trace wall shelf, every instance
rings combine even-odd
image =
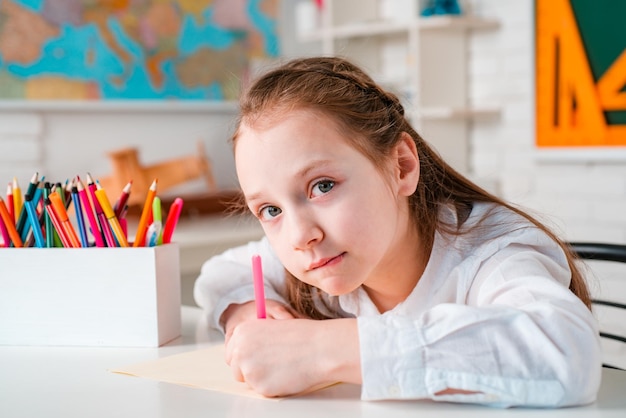
[[[324,55],[346,57],[365,69],[375,80],[400,98],[411,121],[423,136],[428,141],[460,172],[469,174],[469,122],[497,118],[499,114],[498,106],[476,106],[469,102],[467,81],[468,37],[472,30],[496,30],[501,24],[495,19],[472,15],[419,17],[419,2],[412,0],[326,0],[319,16],[320,26],[299,36],[301,42],[319,41]]]
[[[389,20],[362,22],[343,25],[335,27],[330,27],[322,28],[299,35],[300,42],[308,42],[321,41],[326,37],[335,39],[377,36],[386,36],[402,34],[412,29],[425,30],[481,30],[495,29],[499,27],[499,22],[493,19],[488,19],[471,16],[436,16],[425,18],[418,18],[405,22]]]
[[[189,101],[175,100],[100,100],[96,101],[76,100],[1,100],[0,105],[0,112],[31,111],[64,112],[158,112],[174,113],[179,112],[197,112],[230,113],[238,111],[238,103],[233,101],[193,100]]]
[[[416,113],[415,117],[430,120],[446,120],[471,119],[490,120],[498,118],[500,115],[500,108],[495,106],[491,107],[486,106],[482,107],[475,106],[473,107],[456,108],[454,107],[427,107]]]

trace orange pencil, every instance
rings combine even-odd
[[[13,243],[14,247],[23,247],[23,243],[19,234],[18,233],[13,220],[10,215],[2,197],[0,197],[0,215],[2,218],[6,227],[8,233]]]
[[[44,205],[55,230],[56,230],[57,234],[61,240],[63,247],[68,248],[74,247],[70,241],[59,219],[58,215],[55,210],[54,206],[49,198],[44,198]]]
[[[152,210],[152,206],[153,200],[156,194],[157,186],[157,178],[152,183],[148,191],[136,233],[135,239],[133,243],[133,247],[139,247],[145,245],[145,237],[148,225],[148,220]]]
[[[80,247],[82,246],[76,233],[68,217],[64,202],[58,192],[52,192],[48,197],[52,204],[56,215],[66,236],[72,247]],[[61,235],[61,231],[59,231],[59,235]]]

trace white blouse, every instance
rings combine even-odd
[[[432,252],[425,271],[410,296],[390,311],[380,314],[363,289],[328,300],[340,306],[343,316],[357,317],[361,360],[363,400],[431,398],[435,400],[487,404],[495,406],[530,406],[549,407],[585,404],[595,401],[599,387],[601,371],[601,352],[596,320],[584,304],[568,289],[571,273],[562,249],[542,231],[510,210],[490,204],[475,204],[463,228],[476,227],[462,236],[436,235]],[[203,308],[210,326],[220,329],[219,318],[228,305],[255,300],[251,272],[251,255],[260,254],[263,260],[266,298],[285,302],[284,269],[265,238],[214,256],[204,264],[194,289],[195,301]],[[478,394],[435,395],[446,388],[462,389]],[[453,211],[443,208],[441,217],[454,221]]]

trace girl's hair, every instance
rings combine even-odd
[[[570,289],[590,308],[590,296],[581,271],[575,264],[576,258],[570,248],[545,226],[530,215],[482,189],[449,166],[412,127],[404,116],[404,109],[397,96],[384,90],[359,68],[347,60],[336,57],[312,57],[293,60],[263,75],[245,92],[240,101],[240,118],[237,125],[258,126],[275,122],[293,110],[305,109],[320,113],[334,120],[350,142],[382,170],[391,151],[400,139],[404,131],[414,139],[418,151],[420,166],[420,174],[417,190],[408,198],[413,222],[426,245],[427,255],[431,251],[436,231],[452,234],[461,234],[468,231],[460,228],[475,202],[489,202],[506,207],[525,218],[552,238],[565,252],[572,275]],[[332,316],[333,310],[326,304],[320,307],[320,290],[298,280],[287,272],[287,285],[289,301],[297,311],[314,318],[326,318]],[[438,210],[444,205],[452,205],[456,210],[459,224],[447,224],[441,221]],[[236,146],[238,129],[232,139]]]

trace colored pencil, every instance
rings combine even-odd
[[[56,247],[57,245],[56,242],[58,241],[60,245],[57,246],[63,246],[60,239],[52,223],[52,221],[48,212],[45,208],[45,201],[48,197],[50,193],[51,186],[49,182],[44,182],[43,193],[44,208],[43,213],[45,217],[44,220],[44,224],[46,243],[46,247],[49,248]]]
[[[57,192],[53,192],[48,197],[52,204],[54,208],[55,213],[59,220],[61,226],[62,232],[58,231],[60,236],[64,233],[71,246],[77,248],[82,246],[75,231],[70,221],[61,195]],[[63,190],[60,191],[63,193]]]
[[[129,247],[126,237],[118,220],[113,210],[106,194],[105,190],[101,189],[95,190],[95,194],[101,205],[103,212],[105,216],[108,221],[117,241],[121,247]]]
[[[154,179],[148,191],[144,204],[142,212],[136,233],[135,239],[133,243],[133,247],[139,247],[145,245],[145,238],[148,225],[148,219],[152,211],[152,203],[154,198],[156,194],[157,186],[157,179]]]
[[[183,204],[183,200],[180,198],[176,198],[170,207],[168,215],[163,228],[162,239],[162,243],[166,244],[171,242],[171,239],[182,211]]]
[[[107,242],[107,236],[111,236],[110,228],[105,216],[100,216],[100,213],[103,213],[101,206],[95,194],[96,189],[97,191],[97,186],[93,178],[90,173],[87,173],[87,188],[88,194],[98,222],[99,228]]]
[[[20,197],[20,206],[21,208],[19,212],[16,211],[17,221],[16,228],[21,237],[24,242],[28,233],[28,229],[30,225],[28,222],[29,217],[25,209],[21,195]],[[27,188],[25,196],[30,196],[31,200],[39,183],[39,176],[38,172],[35,172],[32,177]]]
[[[46,245],[42,231],[39,223],[39,219],[36,210],[36,208],[31,195],[27,194],[25,197],[24,205],[23,206],[25,209],[28,216],[36,246],[39,248],[44,248]]]
[[[84,219],[82,206],[78,192],[78,188],[76,185],[72,187],[71,197],[74,207],[75,215],[77,224],[79,229],[79,233],[81,241],[82,247],[89,247],[89,242],[86,228]]]
[[[88,221],[90,226],[91,232],[95,239],[96,247],[104,247],[106,246],[104,242],[100,228],[98,222],[95,217],[94,213],[94,209],[90,203],[87,193],[81,180],[79,176],[77,176],[76,184],[79,196],[81,200],[83,210],[87,216]]]
[[[119,197],[114,206],[114,210],[115,216],[119,219],[123,217],[124,210],[130,195],[132,183],[131,179],[125,186],[122,191]]]
[[[16,219],[15,220],[14,207],[13,189],[11,181],[10,183],[9,181],[7,188],[7,192],[6,201],[7,209],[11,217],[13,225],[15,225]]]
[[[45,208],[54,227],[58,235],[61,240],[63,247],[68,248],[72,248],[73,246],[65,233],[61,224],[60,220],[57,215],[53,204],[49,197],[44,200],[44,204]]]
[[[22,247],[23,243],[21,239],[6,207],[3,199],[0,196],[0,215],[3,220],[9,236],[11,240],[14,247]]]
[[[266,318],[266,308],[265,303],[264,288],[261,257],[256,254],[252,256],[252,263],[253,279],[255,298],[257,314],[257,318],[261,319]]]
[[[65,192],[63,185],[59,182],[58,182],[54,184],[53,192],[56,192],[61,199],[63,205],[65,208],[66,203]],[[58,211],[58,208],[54,207],[56,208],[54,209]]]
[[[5,225],[4,217],[0,216],[0,232],[2,236],[4,244],[1,246],[10,247],[11,243],[11,239],[9,235],[7,227]]]
[[[23,204],[21,190],[16,177],[14,177],[13,180],[12,192],[13,200],[13,206],[14,208],[13,212],[13,216],[15,224],[17,224],[18,219]]]

